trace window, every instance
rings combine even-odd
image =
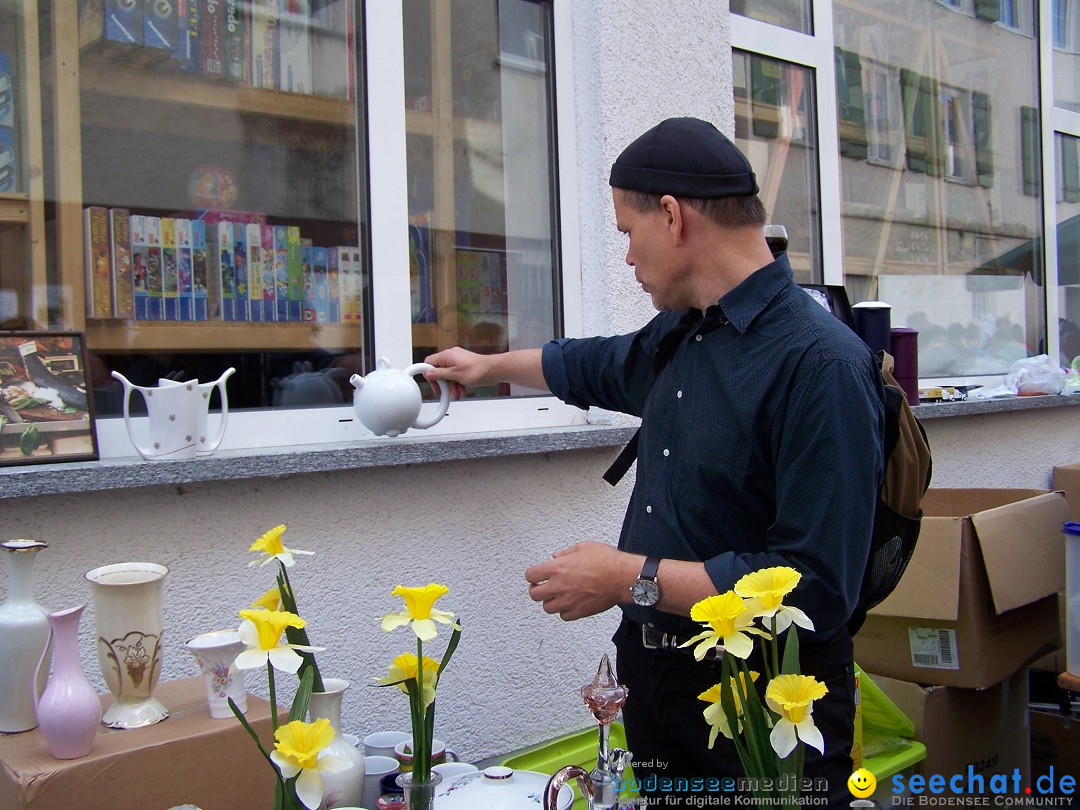
[[[772,59],[737,51],[733,55],[735,105],[736,109],[735,142],[748,157],[755,171],[770,222],[785,225],[789,239],[789,255],[797,280],[804,282],[820,282],[822,277],[816,139],[813,115],[813,76],[809,69]]]
[[[853,302],[878,299],[892,304],[892,325],[918,328],[920,377],[931,379],[1003,374],[1043,338],[1045,301],[1038,261],[1031,261],[1043,220],[1039,192],[1039,115],[1020,112],[1039,98],[1037,42],[1001,26],[986,25],[991,6],[978,0],[960,14],[942,14],[939,3],[917,0],[884,8],[856,0],[833,2],[833,43],[836,50],[837,128],[841,182],[844,281]],[[866,156],[860,156],[852,77],[857,65],[862,74],[862,113],[866,131]],[[994,0],[992,16],[997,23],[1002,8]],[[1005,71],[1010,82],[998,81]]]
[[[373,370],[377,355],[393,354],[397,366],[456,343],[489,353],[541,342],[563,333],[556,169],[553,3],[516,0],[475,3],[410,0],[397,4],[336,0],[284,5],[275,0],[225,0],[219,23],[204,14],[200,54],[178,18],[159,27],[179,36],[156,44],[128,42],[99,3],[49,3],[0,5],[0,124],[5,124],[13,89],[18,130],[12,176],[18,198],[0,201],[0,314],[4,327],[84,331],[100,425],[125,410],[123,390],[110,371],[151,387],[161,378],[215,380],[231,365],[229,447],[347,439],[353,374]],[[113,225],[101,278],[84,271],[84,208],[88,222],[104,217]],[[311,418],[290,419],[287,428],[244,428],[294,408],[313,409]],[[159,4],[158,14],[196,13],[202,4]],[[474,396],[503,399],[534,393],[493,387]],[[102,455],[131,455],[125,435],[117,448],[103,437]],[[500,413],[521,413],[505,402]]]
[[[811,8],[812,0],[731,0],[730,5],[731,13],[803,33],[813,33]]]

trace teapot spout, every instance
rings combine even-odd
[[[350,377],[349,382],[358,390],[362,388],[365,382],[365,378],[358,374],[354,374]]]

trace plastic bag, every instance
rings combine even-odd
[[[1065,386],[1067,372],[1045,354],[1032,357],[1023,358],[1014,362],[1004,381],[1005,385],[1015,389],[1019,395],[1040,395],[1061,393]]]

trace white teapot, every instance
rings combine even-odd
[[[360,422],[374,434],[395,437],[411,428],[426,429],[435,425],[446,415],[450,401],[449,385],[440,385],[440,398],[436,412],[425,418],[420,417],[422,401],[420,388],[412,377],[435,368],[428,363],[416,363],[403,370],[392,369],[387,357],[378,357],[376,369],[365,376],[354,374],[349,381],[355,388],[353,400],[354,410]]]

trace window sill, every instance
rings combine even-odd
[[[212,481],[225,481],[510,456],[600,448],[620,447],[629,441],[635,430],[632,426],[583,425],[563,427],[435,436],[421,434],[399,438],[312,446],[222,451],[208,458],[159,462],[147,462],[136,456],[97,461],[31,465],[0,468],[0,499],[32,496],[106,491],[142,486],[179,485]],[[1075,406],[1080,406],[1080,395],[1068,396],[1041,396],[920,404],[913,409],[920,420]]]
[[[635,428],[624,426],[588,425],[528,430],[506,430],[479,434],[425,435],[311,446],[222,451],[206,458],[153,462],[134,456],[96,461],[30,465],[0,468],[0,499],[46,495],[105,491],[143,486],[179,485],[211,481],[223,481],[475,459],[622,446],[632,437]]]

